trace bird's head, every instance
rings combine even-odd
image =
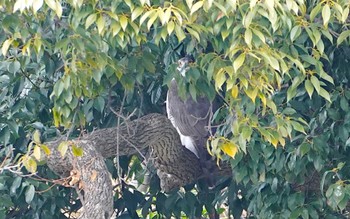
[[[189,68],[189,63],[190,63],[194,62],[194,58],[190,55],[186,55],[186,56],[178,60],[178,65],[177,69],[184,78],[185,76],[185,75],[187,71]]]

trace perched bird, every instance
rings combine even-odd
[[[171,82],[167,95],[166,106],[167,114],[169,119],[178,132],[180,136],[182,144],[196,155],[199,159],[204,170],[208,166],[207,162],[212,160],[207,150],[206,143],[210,135],[209,128],[213,113],[219,108],[216,100],[210,101],[208,97],[204,96],[198,96],[195,101],[189,94],[184,100],[179,97],[178,86],[174,77]],[[187,56],[178,60],[178,65],[177,69],[182,76],[185,77],[186,73],[189,69],[189,64],[194,61],[192,57]]]

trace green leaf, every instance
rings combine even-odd
[[[323,22],[324,26],[327,27],[330,19],[331,13],[330,8],[328,4],[329,3],[326,3],[323,8],[322,10],[322,14]]]
[[[244,63],[246,54],[244,53],[241,54],[237,57],[233,63],[233,67],[235,72],[239,71],[238,70],[243,64]]]
[[[320,95],[325,98],[325,99],[331,103],[333,101],[331,101],[329,93],[323,88],[321,86],[319,94]]]
[[[96,21],[97,15],[95,12],[94,14],[90,14],[87,18],[85,24],[85,28],[87,29]]]
[[[16,194],[16,190],[20,187],[22,181],[22,177],[17,176],[14,180],[10,188],[10,194]]]
[[[223,84],[226,80],[226,75],[224,70],[222,69],[220,69],[216,74],[214,77],[215,82],[215,86],[217,90],[221,90],[221,88]]]
[[[316,7],[313,8],[310,14],[310,21],[313,22],[315,18],[319,13],[320,12],[322,7],[322,3],[318,3],[316,6]]]
[[[29,187],[28,185],[25,193],[25,200],[27,204],[30,204],[32,201],[34,197],[35,191],[35,189],[33,185],[29,185]]]
[[[299,148],[300,154],[301,158],[302,157],[310,151],[311,147],[309,143],[302,143]]]
[[[299,123],[294,121],[291,121],[291,125],[293,126],[294,130],[298,131],[302,133],[306,134],[306,133],[303,126]]]
[[[96,24],[98,29],[99,34],[101,35],[105,27],[105,20],[103,16],[100,16],[97,20]]]
[[[345,111],[346,112],[350,111],[349,110],[349,103],[347,99],[343,96],[344,97],[341,97],[340,101],[340,105],[341,109]]]
[[[248,27],[248,30],[247,28],[245,32],[244,39],[245,41],[249,48],[250,46],[251,48],[252,36],[252,32]]]
[[[348,30],[341,32],[341,33],[338,38],[337,41],[337,46],[339,46],[344,40],[350,36],[350,30]]]
[[[131,21],[133,21],[139,17],[143,12],[144,11],[143,7],[136,7],[133,11],[131,15]]]
[[[149,31],[151,27],[155,21],[158,17],[159,12],[158,14],[158,12],[154,13],[150,16],[150,17],[147,23],[147,27]]]
[[[175,25],[175,32],[179,42],[183,41],[186,37],[186,36],[180,25]]]
[[[72,152],[74,156],[79,157],[83,155],[83,149],[74,144],[72,146]]]
[[[244,126],[242,130],[242,133],[241,133],[244,139],[247,139],[245,140],[250,141],[251,136],[253,132],[253,129],[249,126]]]
[[[312,84],[308,78],[305,82],[305,88],[311,100],[312,96],[313,92],[314,92],[314,88]]]
[[[190,34],[191,35],[195,37],[198,42],[200,42],[200,37],[198,33],[196,31],[189,27],[186,27],[186,29]]]
[[[290,38],[292,42],[301,34],[301,30],[300,26],[294,26],[291,31],[290,36]]]
[[[319,80],[314,76],[311,76],[311,82],[315,89],[317,93],[320,93],[320,90],[321,88]]]

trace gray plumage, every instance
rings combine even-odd
[[[213,103],[205,96],[197,96],[196,101],[190,96],[183,101],[179,96],[178,91],[178,87],[177,83],[174,78],[171,82],[168,92],[166,104],[168,117],[171,121],[174,126],[177,130],[181,138],[182,144],[187,148],[197,155],[201,160],[206,160],[207,152],[206,146],[206,142],[209,136],[208,126],[209,126],[212,114],[216,111],[217,107],[213,107]],[[178,69],[183,77],[187,71],[188,70],[187,65],[190,60],[186,57],[179,60],[179,65]]]

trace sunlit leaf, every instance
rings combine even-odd
[[[72,147],[72,152],[74,156],[79,157],[83,155],[83,149],[82,148],[77,146],[78,145],[73,144]]]
[[[33,0],[33,4],[32,5],[34,14],[36,14],[37,11],[41,8],[43,4],[43,0]]]
[[[323,22],[324,26],[327,26],[329,22],[331,14],[330,8],[327,2],[322,9],[322,14]]]
[[[311,82],[315,89],[318,94],[320,91],[321,86],[319,81],[315,76],[311,76],[310,81],[311,79]]]
[[[240,54],[236,59],[235,59],[233,63],[234,70],[236,73],[241,66],[242,66],[245,60],[245,55],[246,57],[245,53]]]
[[[36,143],[41,143],[40,135],[41,135],[39,130],[37,129],[36,129],[33,135],[33,141]]]
[[[121,16],[120,19],[120,24],[123,30],[124,31],[125,31],[128,24],[128,21],[126,16]]]
[[[312,96],[313,92],[314,92],[314,88],[311,82],[309,81],[311,80],[306,80],[305,83],[305,88],[311,100]]]
[[[36,160],[40,161],[41,159],[41,151],[39,146],[37,145],[35,145],[33,149],[33,154]]]
[[[238,149],[237,145],[230,141],[226,141],[226,142],[222,144],[221,148],[224,153],[233,158],[234,158],[238,151]]]
[[[247,29],[246,29],[244,37],[246,44],[250,47],[251,47],[252,37],[252,32],[249,28]]]
[[[98,30],[99,34],[103,34],[102,33],[105,27],[105,20],[103,16],[101,16],[97,19],[96,23]]]
[[[204,2],[203,1],[199,1],[195,3],[191,8],[191,12],[190,13],[191,15],[201,8],[202,7]]]
[[[94,14],[90,14],[87,18],[85,23],[85,27],[86,29],[90,27],[96,20],[97,16],[97,14],[93,13]]]
[[[1,49],[3,57],[4,55],[5,57],[7,53],[9,48],[13,41],[13,39],[11,38],[6,40],[5,40],[3,44]]]
[[[332,102],[330,98],[330,96],[328,92],[323,88],[321,86],[319,94],[320,95],[326,99],[327,101]]]
[[[49,149],[47,145],[41,144],[40,147],[44,152],[46,155],[50,155],[51,154],[51,150]]]
[[[60,153],[62,157],[64,157],[68,149],[69,143],[67,141],[63,141],[58,145],[57,149]]]
[[[32,173],[35,173],[37,170],[37,165],[36,161],[32,158],[30,157],[26,157],[23,162],[23,164],[28,171]]]
[[[237,85],[233,85],[232,89],[231,90],[231,94],[234,99],[238,97],[239,89]]]
[[[338,46],[346,39],[350,36],[350,30],[348,30],[341,32],[341,33],[338,38],[337,41],[337,46]]]
[[[175,25],[173,21],[170,21],[167,25],[167,29],[168,35],[172,35],[170,34],[174,31]]]

